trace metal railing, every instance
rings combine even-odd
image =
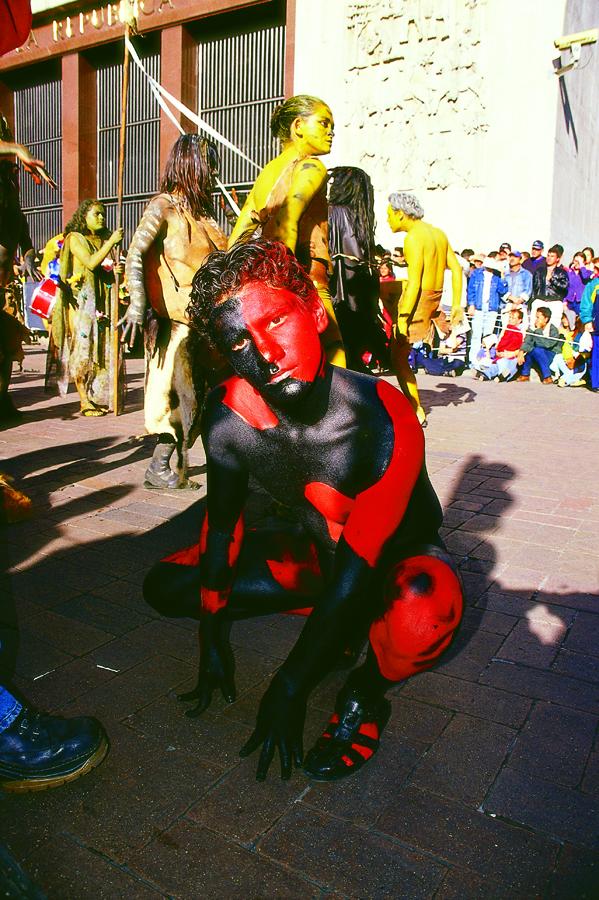
[[[248,31],[244,33],[202,38],[198,45],[198,90],[199,114],[210,124],[261,167],[276,155],[279,149],[278,142],[271,137],[269,123],[274,108],[283,100],[285,45],[285,26],[280,24]],[[220,176],[227,189],[236,188],[241,206],[258,174],[256,169],[231,151],[219,147],[221,161]],[[222,228],[226,228],[224,214],[217,206],[217,217]]]
[[[157,191],[159,179],[159,152],[160,110],[144,77],[135,66],[130,66],[130,72],[126,127],[126,148],[123,181],[123,226],[125,231],[124,248],[128,244],[149,198]],[[109,224],[114,225],[116,219],[112,212],[116,207],[123,65],[122,59],[112,59],[99,64],[97,71],[97,103],[98,147],[97,151],[98,197],[106,204]],[[160,54],[156,51],[147,53],[143,56],[145,68],[155,79],[160,80]]]

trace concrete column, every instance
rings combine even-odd
[[[197,45],[183,24],[161,30],[161,84],[173,95],[193,111],[197,111],[198,68],[197,55]],[[163,171],[170,150],[180,133],[167,115],[161,110],[160,131],[160,171]],[[184,116],[173,109],[178,120],[186,131],[195,132],[197,127]]]
[[[95,198],[97,191],[96,171],[97,167],[96,88],[96,71],[81,52],[63,56],[62,61],[62,185],[63,222],[66,224],[81,201],[88,198]]]

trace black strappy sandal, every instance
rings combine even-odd
[[[390,716],[391,705],[383,696],[375,701],[369,701],[355,690],[349,693],[342,692],[338,698],[335,712],[330,719],[323,733],[306,757],[304,765],[304,772],[313,779],[323,781],[335,781],[355,773],[369,760],[373,757],[379,747],[381,734]]]

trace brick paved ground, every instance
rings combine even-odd
[[[196,640],[193,622],[160,622],[142,602],[139,588],[145,571],[158,556],[196,539],[198,514],[189,496],[146,492],[140,486],[150,450],[142,434],[140,363],[130,377],[132,409],[120,418],[78,419],[75,398],[48,398],[40,388],[41,351],[27,354],[25,372],[15,378],[14,398],[27,415],[22,425],[0,433],[0,457],[35,501],[35,517],[7,531],[10,583],[3,604],[16,609],[20,642],[16,682],[38,704],[54,711],[97,714],[107,726],[112,745],[109,757],[92,775],[51,793],[0,799],[2,839],[51,898],[258,897],[474,898],[589,897],[598,890],[599,750],[596,744],[599,663],[597,422],[599,398],[584,390],[561,390],[536,383],[500,385],[463,379],[421,378],[425,402],[431,409],[427,441],[429,469],[446,508],[445,537],[460,563],[469,602],[463,632],[441,665],[392,691],[394,713],[377,758],[353,781],[321,786],[297,774],[285,785],[272,774],[265,785],[254,781],[255,758],[241,762],[236,752],[251,731],[259,697],[298,633],[301,621],[281,616],[234,626],[239,700],[228,708],[219,700],[201,719],[187,719],[174,695],[194,683]],[[307,743],[319,733],[343,676],[335,674],[316,691],[308,708]],[[196,478],[205,480],[200,447],[191,456]]]

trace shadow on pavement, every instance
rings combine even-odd
[[[109,762],[92,776],[63,789],[64,800],[53,796],[34,806],[30,799],[6,801],[7,823],[6,839],[18,860],[26,859],[58,826],[57,818],[81,799],[71,832],[96,853],[113,854],[120,864],[166,829],[221,776],[239,766],[237,750],[249,732],[261,695],[272,672],[293,646],[300,625],[283,616],[241,624],[235,648],[238,659],[238,702],[229,708],[218,702],[200,720],[186,720],[172,693],[188,686],[196,671],[195,623],[166,622],[144,607],[141,592],[142,578],[154,561],[198,540],[199,500],[156,526],[130,534],[107,535],[49,555],[1,581],[4,604],[14,591],[17,609],[30,607],[24,622],[31,654],[35,652],[36,616],[54,630],[43,634],[50,648],[38,665],[51,669],[41,681],[22,674],[17,684],[34,700],[58,711],[98,713],[110,730],[113,748]],[[459,692],[486,691],[510,708],[532,706],[531,697],[547,703],[553,729],[567,728],[573,714],[591,712],[592,689],[582,656],[575,664],[583,666],[553,688],[554,666],[577,610],[589,608],[587,593],[542,591],[535,584],[517,589],[506,587],[496,573],[497,557],[492,534],[501,518],[483,513],[493,501],[501,501],[505,513],[512,504],[513,467],[472,456],[466,458],[446,510],[446,540],[460,569],[467,599],[463,626],[453,646],[437,667],[393,689],[393,700],[473,723],[488,740],[513,732],[504,767],[525,719],[511,730],[489,709],[471,710]],[[556,855],[564,842],[593,849],[597,841],[594,825],[580,816],[574,824],[538,792],[548,784],[535,770],[528,779],[507,767],[507,775],[476,810],[464,808],[464,815],[500,817],[500,825],[556,843]],[[125,464],[113,457],[128,445],[102,439],[18,457],[11,466],[16,475],[28,473],[42,487],[44,475],[36,473],[52,459],[60,484],[69,484],[82,460],[98,473]],[[348,791],[339,792],[341,820],[359,818],[365,795],[361,785],[388,779],[384,790],[378,785],[383,813],[397,803],[384,765],[375,761]],[[40,534],[28,534],[26,548],[3,542],[0,557],[6,564],[53,539],[70,516],[80,510],[76,500],[64,504],[56,520],[39,520]],[[309,719],[320,724],[344,675],[330,675],[310,699]],[[286,809],[273,773],[256,803],[257,810],[274,802],[275,818]],[[176,789],[170,816],[146,802],[151,792],[169,795]],[[473,391],[447,387],[445,402],[471,402]],[[465,780],[478,739],[476,731],[459,764]],[[406,752],[392,719],[385,740],[401,754]],[[120,486],[119,503],[123,514],[142,515],[138,501],[123,506],[127,486]],[[534,818],[534,804],[544,803],[553,810],[547,825]],[[423,757],[420,748],[400,780],[399,791]],[[213,766],[205,786],[197,787],[197,766]],[[96,491],[86,497],[94,509],[108,498]],[[295,773],[292,787],[300,790],[305,782]],[[74,630],[70,642],[63,635],[70,622]],[[78,583],[78,572],[93,576]],[[467,518],[470,531],[460,528]],[[120,810],[108,818],[105,810]],[[126,461],[141,451],[134,448]]]

